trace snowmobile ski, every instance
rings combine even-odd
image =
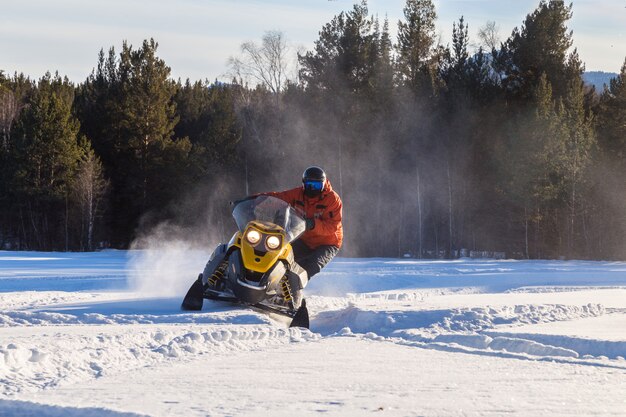
[[[309,328],[309,317],[308,310],[306,306],[306,302],[303,298],[301,307],[296,312],[275,307],[261,303],[251,304],[247,304],[236,298],[217,294],[210,291],[205,291],[204,297],[211,300],[228,302],[239,305],[243,307],[249,307],[269,313],[280,315],[278,316],[288,317],[292,319],[289,327],[298,327]]]
[[[299,327],[309,329],[309,315],[305,299],[303,299],[300,308],[297,310],[289,327]]]
[[[262,303],[250,304],[245,303],[235,297],[221,294],[217,292],[209,290],[204,290],[201,279],[195,281],[185,297],[181,306],[182,310],[189,311],[198,311],[202,309],[204,298],[211,300],[218,301],[227,302],[239,305],[243,307],[249,307],[267,312],[272,313],[291,318],[292,320],[289,327],[296,327],[309,328],[309,315],[305,299],[302,300],[301,306],[296,312],[270,306]]]
[[[185,311],[198,311],[202,309],[204,296],[204,287],[202,281],[202,275],[200,275],[196,281],[192,285],[189,289],[181,305],[181,309]]]

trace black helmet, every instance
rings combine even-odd
[[[304,182],[308,180],[311,181],[325,181],[326,179],[326,175],[323,169],[319,167],[315,166],[311,166],[305,170],[302,177],[302,181]]]
[[[305,194],[310,197],[314,197],[320,195],[324,187],[326,180],[326,175],[323,169],[319,167],[315,166],[311,166],[304,171],[302,178],[303,185]]]

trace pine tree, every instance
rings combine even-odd
[[[118,152],[121,146],[121,139],[118,104],[120,100],[120,90],[121,84],[119,80],[115,48],[111,47],[106,56],[102,48],[98,55],[98,63],[96,68],[84,83],[80,84],[77,88],[74,105],[76,114],[81,122],[81,133],[90,138],[95,152],[101,158],[106,166],[114,165],[119,156]]]
[[[380,102],[381,109],[390,111],[393,104],[391,96],[392,96],[394,87],[393,46],[389,32],[389,23],[386,17],[383,24],[382,32],[377,38],[379,39],[377,47],[378,55],[375,65],[375,71],[376,75],[374,88],[375,94],[374,98]]]
[[[599,151],[596,155],[594,166],[596,171],[590,189],[585,196],[587,201],[593,202],[593,218],[589,228],[593,229],[595,257],[623,259],[626,257],[626,246],[625,242],[626,230],[626,201],[623,197],[626,193],[626,134],[626,59],[619,75],[611,81],[609,87],[602,93],[597,110],[596,125]]]
[[[366,2],[361,2],[348,12],[341,13],[323,28],[313,50],[300,57],[302,86],[306,95],[311,115],[307,117],[317,143],[311,144],[311,148],[319,149],[320,158],[327,155],[326,167],[335,172],[333,184],[347,204],[362,205],[374,203],[376,212],[383,214],[385,203],[391,199],[399,186],[399,181],[392,181],[390,176],[378,176],[367,179],[358,173],[364,166],[376,172],[401,171],[406,165],[389,166],[388,161],[400,148],[396,110],[402,106],[396,102],[392,58],[392,47],[387,24],[380,26],[378,19],[369,16]],[[389,255],[397,256],[403,243],[403,216],[395,216],[390,226],[382,229],[375,224],[367,221],[364,213],[355,213],[347,222],[361,225],[358,232],[363,236],[377,236],[376,245],[363,246],[362,256],[383,252]],[[348,234],[357,232],[347,225],[345,230],[354,230]]]
[[[179,119],[172,98],[175,92],[175,84],[169,79],[170,69],[156,54],[158,44],[152,39],[144,42],[141,48],[134,50],[124,43],[120,58],[120,76],[122,80],[121,92],[120,115],[123,132],[127,141],[122,146],[135,157],[138,164],[138,178],[134,178],[132,185],[136,192],[142,210],[147,209],[154,200],[150,192],[156,192],[162,185],[155,181],[158,175],[166,152],[175,150],[179,145],[184,155],[189,144],[182,141],[178,144],[172,140],[174,128]]]
[[[0,71],[0,248],[4,247],[5,241],[9,240],[10,231],[11,205],[11,188],[10,183],[12,175],[11,152],[11,134],[15,120],[19,112],[19,104],[15,95],[10,87],[7,79],[2,71]]]
[[[315,106],[319,106],[332,117],[327,117],[318,113],[317,117],[322,117],[336,124],[327,126],[326,136],[332,135],[338,139],[338,143],[328,143],[329,147],[337,150],[340,182],[338,189],[342,189],[342,155],[351,145],[343,141],[344,137],[359,137],[360,129],[369,129],[363,122],[370,120],[369,106],[374,96],[374,87],[377,83],[377,71],[380,61],[380,52],[374,19],[368,16],[367,2],[363,1],[353,7],[352,11],[341,13],[324,26],[320,33],[319,39],[315,41],[315,50],[299,56],[301,68],[300,77],[305,90],[311,97]]]
[[[530,108],[530,114],[519,113],[509,121],[508,126],[506,153],[501,156],[501,178],[505,181],[500,187],[505,193],[510,204],[509,210],[516,213],[515,217],[523,227],[523,245],[514,246],[515,250],[523,251],[525,258],[536,257],[541,253],[546,254],[543,248],[537,247],[541,221],[547,216],[546,211],[558,197],[558,184],[554,183],[558,169],[555,159],[559,153],[559,145],[557,138],[561,125],[554,104],[552,87],[544,74],[540,79],[533,93],[533,104]],[[532,226],[536,237],[530,237]],[[535,245],[531,245],[530,240],[535,241]]]
[[[172,198],[184,189],[189,177],[188,160],[191,144],[187,138],[175,138],[174,128],[178,122],[174,97],[177,90],[176,83],[169,79],[170,69],[156,54],[158,44],[152,39],[144,41],[140,48],[135,49],[125,42],[118,56],[111,47],[107,56],[100,50],[96,71],[78,89],[76,106],[78,115],[84,122],[83,134],[92,139],[95,154],[102,159],[106,177],[111,180],[110,206],[108,221],[113,245],[123,247],[127,245],[140,218],[150,210],[155,210],[156,219]]]
[[[1,77],[0,90],[0,107],[2,130],[2,140],[0,146],[0,246],[19,247],[26,243],[20,237],[19,227],[20,223],[18,213],[19,212],[16,179],[16,171],[20,168],[17,145],[15,138],[17,133],[19,119],[23,110],[30,100],[35,88],[35,82],[21,74],[17,74],[13,77]]]
[[[367,90],[373,78],[374,72],[372,64],[376,60],[374,44],[375,36],[373,32],[374,22],[368,15],[367,2],[362,0],[361,4],[354,5],[352,12],[342,12],[329,23],[325,25],[320,33],[320,37],[315,42],[314,52],[309,52],[299,57],[301,67],[300,78],[307,88],[315,90],[331,90],[338,92],[346,89],[350,92],[359,93]]]
[[[406,21],[398,21],[397,65],[400,81],[411,88],[415,92],[419,92],[430,86],[435,70],[433,64],[436,57],[435,42],[435,22],[437,17],[433,0],[407,0],[403,12]]]
[[[472,73],[472,64],[474,59],[470,58],[468,49],[469,43],[468,25],[465,22],[462,16],[457,23],[453,22],[452,39],[452,45],[446,49],[444,57],[443,66],[441,70],[441,76],[445,85],[447,100],[446,106],[449,107],[462,107],[466,105],[469,98],[470,85],[477,82]],[[453,111],[449,108],[448,111]]]
[[[199,81],[191,84],[188,79],[184,86],[179,84],[175,98],[180,119],[175,129],[175,136],[180,137],[188,137],[192,145],[191,161],[191,168],[194,172],[194,177],[217,182],[218,174],[237,162],[237,146],[241,139],[241,127],[235,111],[234,99],[235,91],[239,87],[216,83],[212,84]]]
[[[17,128],[15,157],[18,162],[19,169],[15,173],[15,184],[21,206],[20,213],[25,217],[23,231],[25,239],[33,248],[46,249],[68,247],[67,225],[69,221],[67,215],[69,188],[80,157],[80,151],[77,140],[79,124],[72,111],[74,89],[67,79],[61,79],[58,74],[53,77],[48,73],[39,82],[31,100],[19,119]],[[65,246],[60,246],[57,242],[64,242]]]
[[[573,75],[582,75],[581,69],[568,67],[568,51],[572,44],[572,32],[568,30],[566,23],[572,16],[572,5],[566,6],[563,0],[542,0],[536,10],[527,16],[521,29],[515,28],[511,36],[505,43],[496,58],[502,71],[506,72],[505,87],[512,93],[526,99],[531,99],[533,89],[537,84],[544,73],[552,86],[554,97],[558,99],[566,95],[569,81]]]
[[[581,233],[581,204],[587,182],[587,171],[592,159],[592,152],[596,142],[593,115],[587,112],[585,108],[585,100],[582,80],[571,80],[566,96],[559,106],[558,112],[561,120],[563,133],[560,158],[555,159],[560,163],[559,171],[562,177],[563,191],[566,198],[565,205],[567,209],[567,253],[572,256],[585,253],[581,250],[583,246],[579,241]]]
[[[611,80],[608,89],[603,92],[598,111],[598,117],[599,143],[602,150],[608,158],[620,160],[626,169],[626,59],[617,78]]]
[[[455,22],[453,25],[452,48],[452,68],[461,75],[466,66],[469,56],[468,47],[469,43],[468,26],[465,22],[463,15],[459,20],[458,26]]]

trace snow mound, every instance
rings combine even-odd
[[[110,332],[98,325],[99,333],[74,334],[64,333],[44,334],[40,337],[0,344],[0,394],[9,394],[52,387],[118,373],[171,360],[192,359],[205,354],[216,355],[248,350],[265,349],[272,346],[319,340],[319,335],[297,328],[286,329],[269,326],[217,326],[185,328],[178,327],[142,330],[130,327],[125,331]]]
[[[502,337],[495,337],[487,347],[493,350],[498,350],[506,352],[523,353],[538,356],[558,356],[578,358],[578,353],[572,350],[554,346],[546,345],[529,340],[516,338]]]
[[[604,315],[606,310],[602,305],[594,304],[575,306],[555,304],[549,305],[524,305],[428,310],[377,311],[364,309],[356,304],[352,303],[341,311],[319,313],[315,318],[312,328],[324,335],[354,337],[398,343],[413,342],[423,347],[452,347],[459,346],[470,349],[544,357],[578,358],[587,355],[591,357],[608,357],[615,358],[626,355],[626,342],[614,342],[610,346],[601,342],[583,344],[567,343],[573,339],[552,337],[538,338],[526,337],[522,335],[488,331],[501,327],[513,327],[528,324],[548,323],[573,320]]]
[[[12,311],[0,313],[0,327],[35,326],[78,325],[112,325],[157,324],[173,324],[177,323],[188,324],[238,324],[261,324],[269,321],[265,316],[242,310],[235,310],[227,313],[167,314],[117,314],[87,313],[78,315],[50,312],[38,312]]]
[[[492,332],[486,332],[496,338],[507,337],[526,340],[547,345],[559,346],[571,351],[575,352],[581,357],[600,357],[604,356],[609,358],[616,359],[622,357],[626,357],[626,341],[611,341],[559,335],[521,333]]]
[[[556,305],[526,305],[465,308],[458,309],[381,311],[363,309],[353,303],[341,311],[321,312],[315,317],[314,328],[322,334],[331,334],[339,332],[342,328],[347,327],[351,328],[353,332],[360,333],[376,332],[378,334],[388,336],[399,330],[414,329],[420,329],[431,334],[436,334],[452,332],[478,332],[493,328],[497,325],[517,325],[535,323],[541,323],[599,316],[605,313],[605,308],[598,304],[591,304],[580,306]]]
[[[489,348],[494,338],[485,335],[477,334],[442,334],[435,337],[435,338],[431,340],[435,343],[454,344],[479,349],[485,349]]]

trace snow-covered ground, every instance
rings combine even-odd
[[[224,303],[206,302],[201,313],[180,312],[181,297],[203,266],[209,253],[182,248],[157,251],[108,251],[88,254],[0,252],[0,416],[276,416],[324,415],[463,416],[539,415],[626,416],[626,262],[495,261],[485,260],[429,261],[405,259],[336,259],[306,287],[312,330],[288,329],[279,319]]]

